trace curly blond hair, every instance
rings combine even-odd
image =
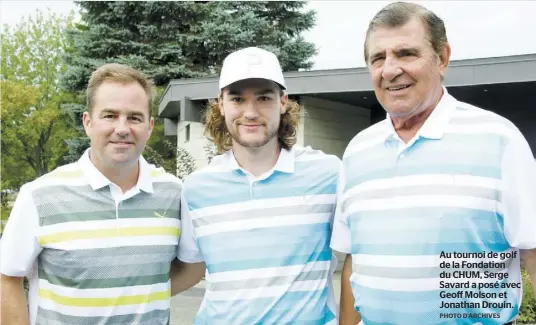
[[[212,142],[216,145],[218,154],[221,154],[228,150],[232,147],[232,137],[226,126],[224,116],[221,115],[218,100],[210,100],[203,114],[205,125],[204,135]],[[295,101],[289,99],[285,107],[286,109],[285,113],[281,115],[281,118],[278,133],[278,140],[282,149],[290,150],[297,140],[297,131],[300,115],[300,105]]]

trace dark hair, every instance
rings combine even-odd
[[[403,25],[413,18],[420,18],[427,30],[430,42],[433,49],[439,56],[443,47],[448,41],[445,28],[444,21],[433,12],[422,6],[417,4],[402,2],[395,2],[386,6],[377,13],[371,21],[367,30],[364,51],[365,62],[368,62],[368,41],[370,33],[376,28],[381,26],[394,27],[402,26]]]

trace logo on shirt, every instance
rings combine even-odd
[[[155,211],[154,214],[155,217],[161,218],[165,218],[167,213],[168,212],[164,212],[164,213],[163,215]]]

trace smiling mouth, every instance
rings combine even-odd
[[[115,142],[111,141],[112,144],[123,145],[131,145],[134,143],[130,142]]]
[[[403,85],[399,86],[387,87],[387,90],[390,91],[397,91],[405,89],[410,87],[412,85]]]

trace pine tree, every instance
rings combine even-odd
[[[78,91],[83,95],[91,72],[104,63],[116,62],[126,64],[143,71],[152,77],[160,92],[171,79],[195,78],[217,75],[224,57],[236,49],[251,46],[258,46],[272,51],[278,55],[285,72],[312,68],[312,56],[316,54],[315,46],[302,38],[301,33],[313,27],[315,20],[315,12],[303,10],[306,3],[302,1],[273,2],[269,1],[220,2],[194,1],[145,1],[141,2],[127,1],[82,1],[76,3],[81,9],[82,23],[68,31],[74,47],[64,56],[68,69],[59,82],[64,88],[71,91]],[[163,132],[163,122],[159,121],[148,144],[158,153],[166,155]],[[71,115],[71,122],[80,128],[82,112],[86,109],[84,97],[80,96],[79,102],[63,106]],[[88,145],[87,138],[82,137],[68,140],[70,147],[70,160],[76,159]]]

